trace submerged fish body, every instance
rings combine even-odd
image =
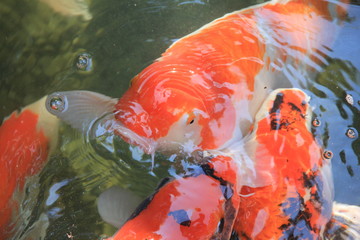
[[[324,158],[322,154],[323,150],[316,141],[310,131],[309,123],[312,115],[309,111],[308,98],[305,93],[297,89],[278,89],[271,94],[257,115],[253,131],[248,138],[245,148],[255,163],[256,176],[265,186],[255,188],[244,186],[240,193],[247,196],[241,198],[239,211],[235,228],[240,236],[245,236],[252,239],[323,239],[326,226],[332,217],[333,185],[330,160]]]
[[[41,170],[47,161],[50,153],[56,145],[57,139],[57,133],[58,119],[47,112],[44,106],[46,97],[26,107],[19,113],[15,112],[5,119],[0,127],[0,162],[1,166],[0,171],[0,178],[1,182],[0,189],[0,239],[8,239],[13,233],[21,212],[20,207],[21,201],[18,197],[22,195],[26,181],[31,177],[36,176]]]
[[[322,157],[322,150],[309,130],[309,122],[311,118],[311,113],[308,102],[309,98],[304,92],[298,89],[278,89],[267,98],[257,115],[253,130],[246,138],[246,142],[234,143],[233,151],[226,155],[205,157],[200,163],[200,170],[190,172],[181,178],[166,182],[160,185],[156,192],[145,201],[115,235],[112,240],[129,239],[328,239],[332,239],[337,236],[346,236],[356,229],[349,231],[345,225],[338,224],[333,217],[332,207],[333,201],[333,186],[330,161]],[[244,184],[243,176],[239,175],[238,149],[245,149],[255,162],[256,177],[261,179],[264,185],[260,187],[251,187]],[[354,215],[359,217],[360,209],[355,207]],[[350,225],[358,226],[360,221],[355,219]],[[245,144],[244,148],[237,148],[240,144]],[[334,235],[337,230],[339,235]]]
[[[237,212],[240,198],[238,194],[237,181],[236,166],[230,157],[218,156],[206,160],[195,170],[189,171],[185,177],[177,179],[165,179],[159,186],[155,193],[143,202],[119,231],[111,239],[115,240],[126,239],[130,240],[139,239],[187,239],[191,240],[220,239],[229,239],[232,233],[233,226]]]

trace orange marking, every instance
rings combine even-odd
[[[246,195],[252,193],[253,195],[241,198],[239,211],[235,228],[239,235],[243,234],[254,239],[285,239],[292,234],[291,230],[287,233],[285,232],[293,226],[297,227],[298,221],[303,221],[304,224],[309,224],[309,229],[304,237],[317,238],[331,217],[331,199],[326,199],[322,196],[324,189],[319,189],[317,184],[323,184],[320,174],[322,163],[321,150],[306,125],[306,113],[308,105],[304,102],[305,96],[302,92],[289,89],[281,91],[268,110],[270,114],[259,122],[256,131],[256,138],[259,143],[255,154],[256,168],[267,169],[270,174],[272,185],[257,188],[243,187],[242,194]]]
[[[218,19],[189,35],[184,37],[176,42],[166,50],[162,57],[139,73],[132,81],[132,85],[119,101],[116,106],[116,118],[126,127],[139,135],[156,141],[162,137],[166,137],[174,123],[178,122],[184,114],[193,114],[194,109],[201,113],[198,115],[199,131],[202,138],[198,145],[202,150],[218,149],[234,137],[233,133],[238,129],[236,119],[247,117],[248,113],[238,109],[236,104],[241,100],[245,101],[253,99],[255,78],[263,68],[275,72],[270,63],[281,66],[287,63],[287,59],[291,59],[291,63],[295,68],[307,61],[311,62],[309,68],[322,58],[323,51],[327,52],[333,40],[332,36],[324,34],[326,30],[336,29],[336,24],[331,21],[335,19],[344,20],[345,7],[337,6],[337,16],[331,16],[330,5],[327,1],[304,1],[296,0],[285,3],[272,3],[235,12]],[[272,48],[268,54],[267,47]]]
[[[114,240],[155,239],[169,239],[186,240],[211,239],[215,237],[217,239],[229,239],[237,213],[240,197],[236,194],[237,190],[236,167],[232,159],[228,157],[219,156],[210,160],[209,165],[209,171],[214,171],[213,174],[209,172],[204,174],[177,179],[167,183],[162,187],[151,197],[151,201],[137,216],[125,223],[125,224],[113,238]],[[219,230],[219,225],[222,220],[222,230]],[[225,199],[226,195],[230,199]]]
[[[19,203],[14,199],[12,197],[17,188],[22,191],[25,183],[26,177],[36,175],[43,166],[48,156],[48,140],[41,130],[37,130],[38,115],[28,110],[24,110],[20,114],[14,113],[6,120],[5,120],[0,128],[0,179],[1,183],[0,188],[0,239],[5,239],[11,229],[11,216],[18,206]]]

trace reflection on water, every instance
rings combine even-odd
[[[70,16],[79,14],[63,14],[62,9],[53,11],[56,7],[53,0],[47,5],[42,1],[7,0],[0,3],[0,20],[3,36],[0,40],[1,48],[0,57],[7,60],[0,62],[0,118],[2,119],[15,109],[20,108],[50,92],[74,89],[84,89],[97,91],[115,97],[120,97],[127,88],[130,79],[155,59],[173,42],[212,20],[225,14],[262,1],[219,0],[215,1],[198,0],[194,1],[177,0],[99,1],[73,1],[75,8],[71,13],[78,13],[85,9],[78,17]],[[16,235],[16,239],[26,239],[30,236],[45,236],[44,239],[69,239],[71,235],[76,239],[96,239],[102,234],[112,235],[115,229],[103,222],[97,212],[96,199],[104,190],[114,185],[119,185],[132,191],[142,198],[151,193],[161,179],[168,175],[182,174],[181,170],[188,162],[178,160],[175,156],[167,157],[157,154],[154,170],[151,169],[151,158],[136,147],[131,147],[119,138],[101,130],[101,126],[97,126],[95,135],[84,135],[64,125],[60,132],[60,145],[58,150],[40,175],[39,191],[36,202],[32,196],[23,207],[30,211],[22,231]],[[358,44],[360,37],[360,7],[353,5],[349,12],[349,19],[341,30],[332,51],[326,51],[327,56],[321,56],[325,67],[315,71],[315,75],[307,76],[300,86],[310,95],[314,116],[318,121],[312,128],[313,133],[325,148],[333,152],[332,162],[333,166],[336,200],[345,203],[360,205],[360,141],[358,135],[360,128],[360,48]],[[92,70],[88,72],[79,70],[79,65],[89,60],[88,56],[92,56]],[[30,181],[26,190],[30,191],[35,185]],[[289,72],[289,76],[294,77],[294,72]]]

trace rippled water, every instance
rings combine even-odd
[[[84,89],[98,92],[114,97],[120,97],[128,87],[130,79],[159,56],[171,43],[216,18],[233,11],[252,5],[262,1],[216,0],[148,0],[120,1],[112,0],[74,1],[76,5],[71,5],[74,11],[56,13],[41,1],[6,0],[0,3],[1,58],[0,67],[0,115],[1,119],[17,109],[30,103],[51,92],[76,89]],[[64,124],[60,130],[60,145],[41,174],[39,185],[29,181],[27,190],[40,189],[36,202],[33,196],[23,207],[28,210],[22,229],[15,238],[24,240],[30,232],[35,236],[44,235],[45,239],[97,239],[103,234],[112,235],[116,229],[103,222],[97,212],[96,203],[97,196],[110,186],[119,185],[127,188],[143,198],[151,193],[161,179],[170,174],[180,174],[184,163],[175,157],[156,156],[155,168],[151,172],[151,157],[143,154],[138,148],[129,146],[117,137],[110,135],[98,128],[93,132],[84,135]],[[359,138],[360,124],[360,34],[360,7],[354,4],[350,9],[350,17],[342,29],[324,68],[319,70],[314,78],[308,79],[300,86],[312,97],[311,104],[319,123],[312,129],[315,135],[334,155],[332,160],[335,186],[335,200],[344,203],[360,205],[360,142]],[[90,58],[93,64],[90,69],[83,68],[79,65]],[[44,234],[39,233],[41,227],[32,230],[33,226],[49,226]],[[41,219],[48,224],[37,224]]]

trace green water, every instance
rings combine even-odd
[[[11,0],[1,0],[0,5],[0,59],[0,120],[14,111],[54,91],[77,90],[84,89],[99,92],[112,97],[120,97],[128,87],[130,79],[157,58],[171,43],[216,18],[262,1],[218,0],[133,0],[83,1],[88,7],[88,12],[82,16],[66,16],[55,12],[41,1]],[[16,239],[24,239],[30,228],[45,213],[49,223],[44,239],[69,239],[70,234],[75,239],[98,239],[102,234],[112,235],[116,229],[103,222],[97,212],[96,199],[101,192],[113,185],[121,185],[144,197],[151,193],[161,179],[168,175],[169,169],[179,169],[181,165],[174,167],[168,159],[159,155],[152,173],[150,156],[143,156],[120,140],[111,141],[107,144],[95,142],[100,140],[88,139],[75,130],[64,124],[60,130],[60,141],[59,146],[40,176],[39,196],[22,232],[17,235]],[[356,41],[360,42],[359,9],[354,6],[352,20],[348,22],[337,43],[328,65],[308,89],[316,106],[314,113],[323,120],[321,127],[313,129],[315,136],[334,152],[333,167],[335,182],[336,200],[360,206],[360,140],[356,139],[349,139],[345,134],[349,126],[360,131],[360,73],[360,48]],[[75,62],[80,53],[88,53],[92,56],[93,65],[90,71],[77,70]],[[354,105],[349,106],[344,98],[348,92],[353,95],[355,101]]]

